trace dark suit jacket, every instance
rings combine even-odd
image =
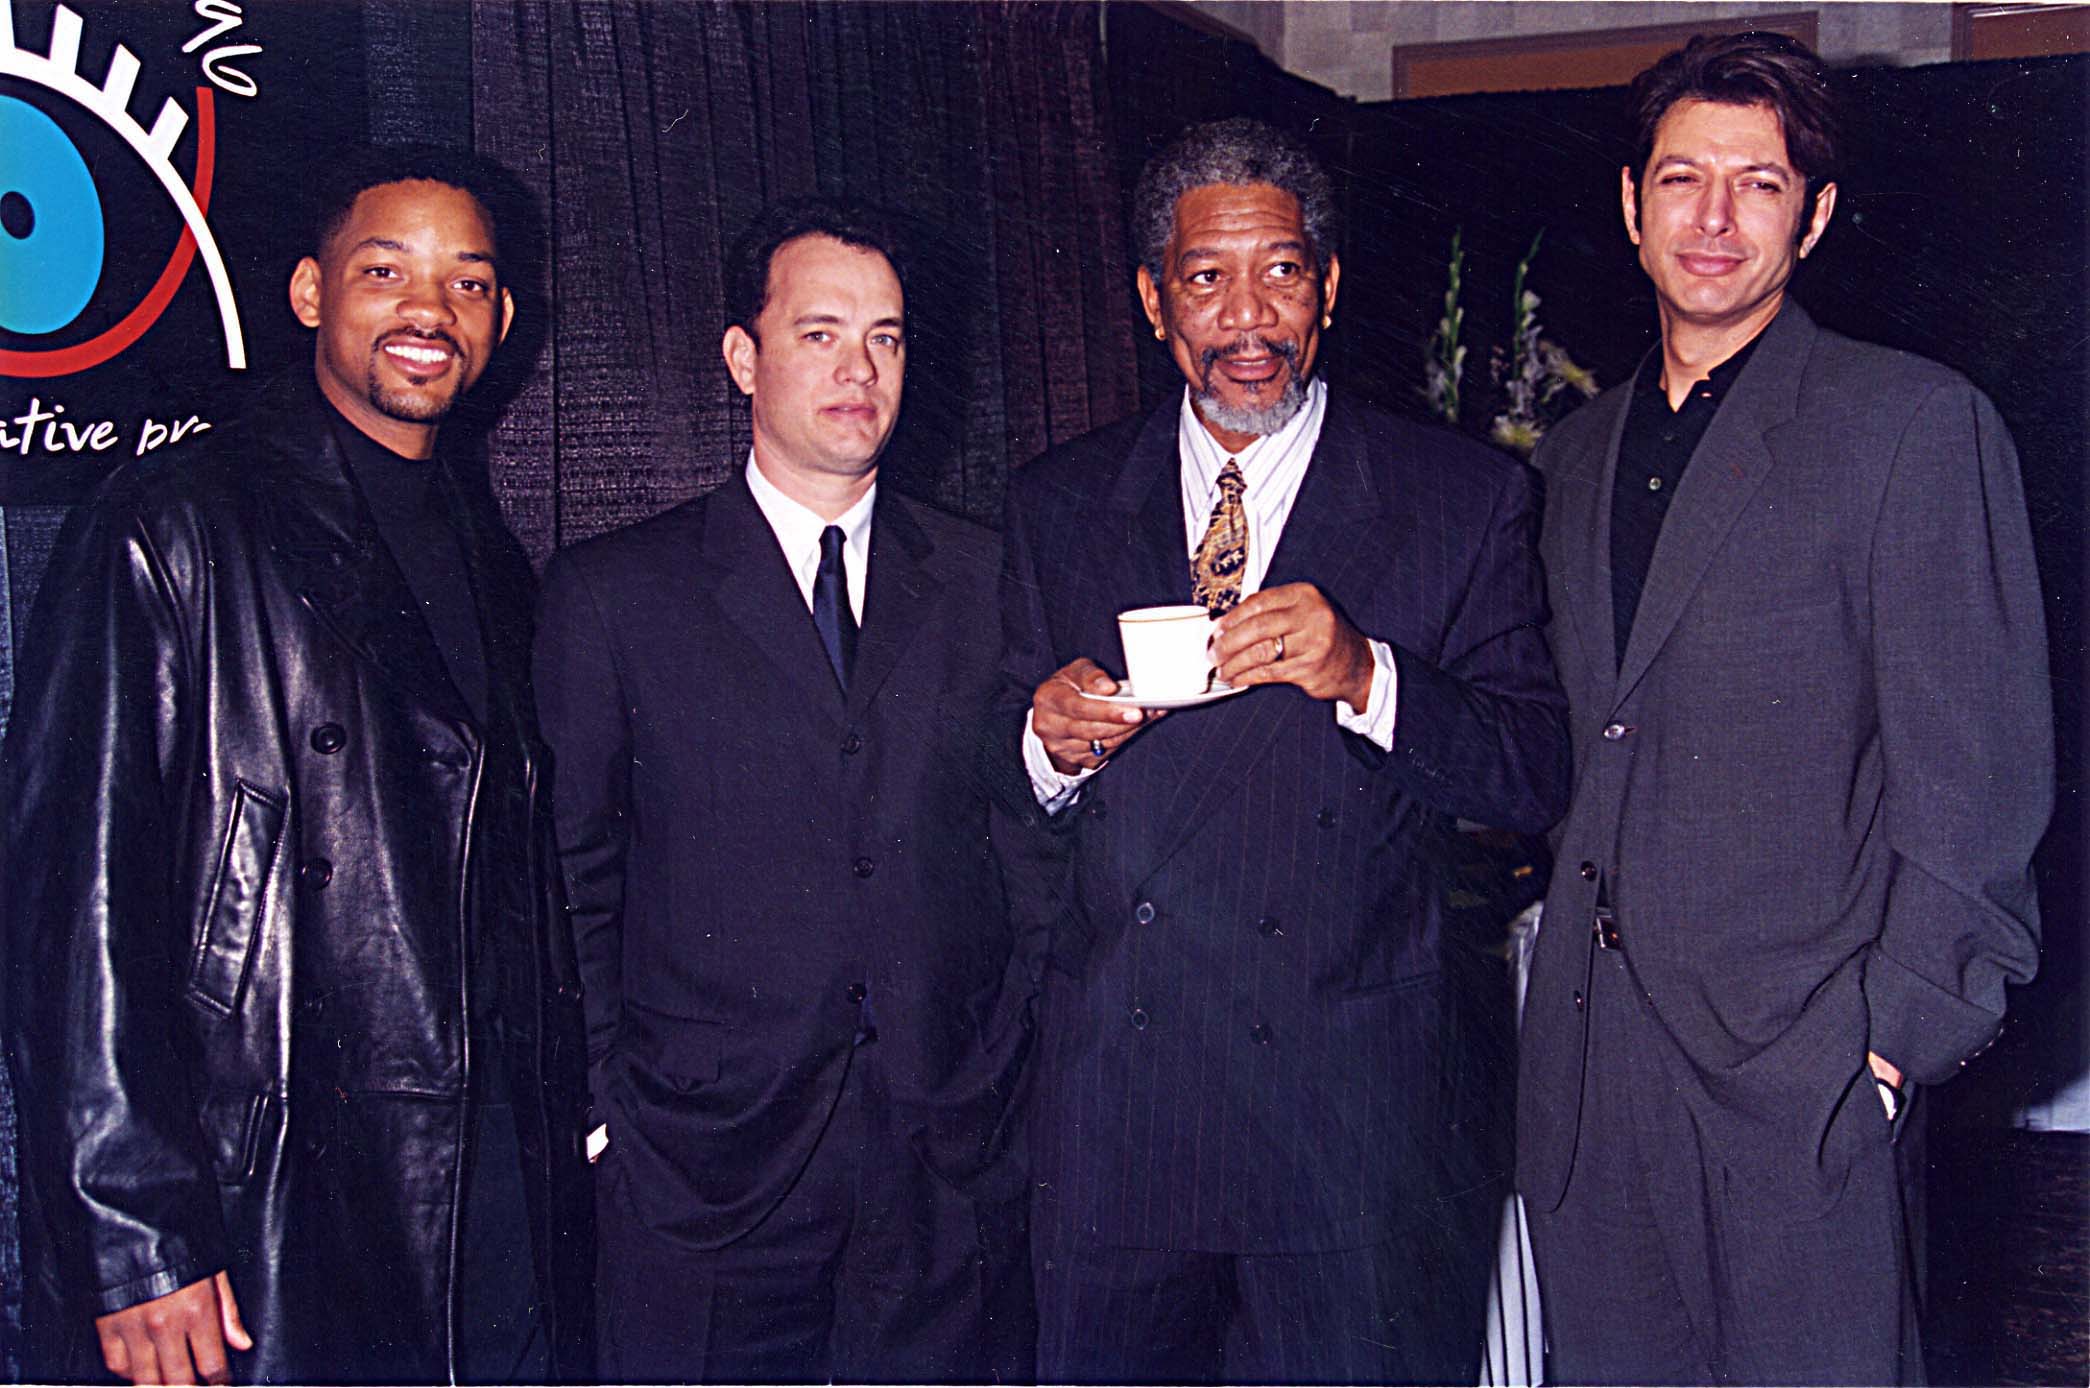
[[[1816,1218],[1837,1201],[1856,1141],[1885,1139],[1863,1056],[1874,1049],[1922,1083],[1945,1079],[1997,1032],[2007,982],[2027,979],[2036,965],[2036,900],[2028,862],[2051,808],[2052,732],[2041,606],[2015,452],[1993,407],[1961,377],[1933,363],[1826,333],[1790,303],[1763,335],[1692,458],[1660,536],[1621,669],[1614,648],[1609,532],[1613,477],[1631,386],[1618,387],[1561,423],[1539,451],[1549,495],[1544,544],[1554,615],[1551,641],[1573,709],[1577,795],[1565,823],[1526,1000],[1519,1126],[1521,1188],[1543,1209],[1560,1202],[1576,1145],[1587,1019],[1583,1002],[1599,879],[1608,883],[1626,954],[1673,1049],[1663,1058],[1712,1180],[1783,1218]]]
[[[843,699],[786,560],[742,478],[705,497],[559,554],[547,572],[535,669],[545,728],[554,753],[555,809],[588,1016],[593,1097],[641,1215],[694,1248],[716,1247],[751,1228],[781,1197],[808,1157],[857,1057],[874,1050],[894,1105],[926,1160],[947,1179],[979,1194],[1014,1196],[1023,1177],[1003,1158],[1009,1097],[1028,1046],[1027,972],[1014,957],[978,751],[997,661],[994,536],[881,489],[874,517],[862,631],[850,693]],[[876,1039],[858,1047],[867,1002]]]
[[[1496,452],[1351,402],[1338,392],[1263,584],[1313,581],[1359,629],[1396,649],[1398,729],[1390,756],[1337,726],[1331,706],[1284,686],[1173,714],[1125,746],[1060,817],[1070,882],[1058,905],[1046,991],[1046,1064],[1033,1138],[1038,1171],[1075,1227],[1109,1244],[1237,1252],[1307,1251],[1368,1243],[1472,1178],[1452,1132],[1440,864],[1456,816],[1536,832],[1563,808],[1567,769],[1562,700],[1543,643],[1535,478]],[[1131,606],[1190,600],[1176,446],[1178,404],[1071,441],[1017,473],[1010,495],[1003,602],[1008,638],[1005,739],[1013,740],[1036,683],[1080,655],[1123,671],[1114,613]]]

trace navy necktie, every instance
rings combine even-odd
[[[815,625],[841,688],[847,692],[858,636],[858,627],[851,608],[846,570],[843,559],[844,535],[840,527],[829,525],[820,536],[821,555],[812,590],[812,613]]]

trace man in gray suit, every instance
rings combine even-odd
[[[1919,1086],[1944,1081],[1998,1032],[2008,983],[2025,982],[2037,964],[2037,913],[2028,862],[2052,806],[2052,732],[2040,598],[2015,454],[1991,403],[1949,369],[1822,331],[1784,292],[1836,208],[1834,116],[1817,57],[1789,39],[1749,35],[1697,40],[1641,75],[1632,89],[1638,146],[1621,186],[1625,225],[1657,294],[1663,339],[1637,376],[1560,425],[1541,448],[1552,649],[1571,702],[1577,780],[1529,983],[1519,1110],[1519,1183],[1531,1208],[1555,1378],[1576,1383],[1895,1382],[1921,1378],[1895,1143]]]

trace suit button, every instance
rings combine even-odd
[[[862,751],[863,740],[857,732],[851,731],[844,739],[841,749],[844,754],[852,756]]]
[[[1614,721],[1602,730],[1602,735],[1606,740],[1615,742],[1624,738],[1631,729],[1626,725]]]
[[[1335,812],[1327,807],[1317,811],[1315,818],[1316,825],[1325,830],[1333,827],[1337,820]]]
[[[1152,923],[1156,918],[1158,912],[1151,901],[1141,901],[1136,906],[1133,914],[1135,921],[1142,925]]]
[[[1150,1020],[1149,1015],[1145,1009],[1136,1007],[1130,1013],[1130,1023],[1137,1031],[1146,1029]]]
[[[300,884],[307,888],[317,890],[325,887],[330,883],[333,873],[333,866],[326,858],[311,858],[302,863],[299,869]]]
[[[1585,861],[1580,864],[1579,871],[1581,877],[1585,880],[1596,880],[1599,874],[1597,867],[1593,862]]]
[[[1275,917],[1266,916],[1259,919],[1256,924],[1256,928],[1260,934],[1266,937],[1274,936],[1279,933],[1279,923]]]
[[[338,752],[346,745],[347,737],[345,730],[338,723],[328,722],[318,726],[311,732],[309,741],[313,750],[323,755],[330,755]]]
[[[852,863],[852,872],[858,879],[866,879],[872,876],[876,869],[875,861],[868,857],[859,857]]]
[[[1273,1038],[1270,1028],[1262,1023],[1255,1023],[1249,1030],[1250,1037],[1256,1044],[1266,1046],[1271,1044]]]
[[[857,982],[849,985],[846,992],[849,1001],[854,1004],[862,1003],[867,995],[867,988],[863,983]]]

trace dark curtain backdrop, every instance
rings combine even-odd
[[[733,237],[767,201],[819,192],[888,203],[912,222],[917,249],[909,286],[910,356],[904,414],[884,471],[897,486],[953,511],[996,524],[1009,465],[1133,407],[1132,321],[1096,6],[1081,4],[655,4],[640,0],[478,0],[471,8],[474,142],[520,176],[552,211],[542,250],[546,299],[533,302],[527,368],[490,440],[491,484],[532,556],[657,512],[718,484],[743,463],[749,444],[747,411],[720,363],[722,256]]]

